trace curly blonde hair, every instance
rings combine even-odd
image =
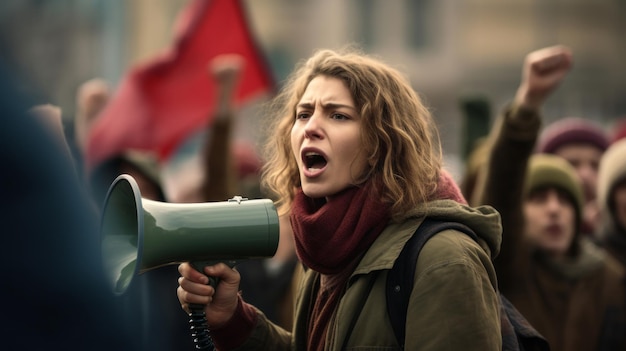
[[[265,163],[262,172],[262,186],[276,197],[276,204],[280,213],[287,213],[297,190],[301,184],[296,160],[292,152],[290,134],[295,121],[296,107],[311,80],[319,75],[340,79],[349,90],[361,115],[362,121],[362,141],[370,167],[353,183],[359,186],[371,178],[378,186],[381,198],[391,204],[391,216],[398,216],[427,199],[435,191],[442,163],[442,156],[439,135],[430,112],[402,74],[379,59],[364,54],[352,46],[341,51],[319,50],[308,60],[300,62],[270,106],[270,115],[273,119],[268,125],[270,133],[264,148]]]

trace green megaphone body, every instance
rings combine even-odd
[[[277,249],[279,237],[279,225],[278,216],[273,202],[268,199],[248,199],[236,197],[227,201],[183,204],[154,201],[142,198],[136,181],[129,175],[124,174],[117,177],[110,187],[104,202],[101,221],[101,233],[104,268],[114,292],[119,295],[126,291],[136,275],[161,266],[189,262],[197,269],[202,271],[202,267],[220,262],[224,262],[232,266],[242,260],[273,257]]]

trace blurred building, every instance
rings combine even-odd
[[[279,83],[298,60],[308,57],[316,48],[338,48],[348,43],[355,43],[407,72],[416,90],[421,93],[432,108],[441,130],[445,150],[452,160],[460,153],[462,128],[459,98],[480,93],[488,97],[495,113],[512,97],[518,84],[524,55],[532,50],[559,43],[571,46],[575,55],[575,69],[545,107],[548,121],[568,115],[575,115],[597,120],[608,126],[615,118],[626,114],[626,72],[621,61],[626,55],[623,25],[626,21],[626,2],[619,0],[463,0],[244,0],[251,25]],[[0,40],[6,44],[0,57],[7,56],[16,61],[47,101],[62,106],[67,119],[71,119],[74,108],[74,94],[80,83],[97,75],[115,83],[129,66],[156,53],[169,42],[174,17],[187,0],[5,0],[0,3]]]

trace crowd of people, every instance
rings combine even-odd
[[[88,341],[103,349],[193,350],[188,322],[191,304],[203,305],[212,340],[218,350],[345,350],[350,349],[503,350],[500,294],[505,297],[555,351],[626,350],[626,128],[609,129],[584,118],[561,118],[548,125],[541,109],[572,70],[574,53],[560,44],[530,52],[525,59],[516,93],[469,155],[465,178],[457,184],[446,168],[434,116],[404,74],[383,61],[353,48],[317,51],[308,59],[300,62],[272,101],[264,147],[242,154],[232,134],[239,113],[233,101],[244,62],[235,55],[219,56],[207,65],[207,78],[216,81],[216,106],[200,156],[202,163],[195,183],[186,183],[177,194],[165,190],[159,162],[146,151],[127,150],[87,170],[82,164],[90,128],[111,97],[111,88],[101,79],[87,81],[77,89],[74,135],[64,134],[60,109],[52,105],[29,106],[18,99],[2,99],[4,109],[15,116],[2,132],[6,162],[21,176],[6,172],[3,182],[8,201],[2,212],[16,242],[2,258],[13,269],[28,246],[38,248],[17,283],[6,284],[10,300],[24,304],[23,330],[4,333],[12,346],[34,334],[49,349],[95,349]],[[133,175],[145,199],[175,203],[223,201],[236,196],[273,199],[280,218],[280,242],[274,258],[244,262],[233,268],[221,262],[198,271],[187,263],[162,267],[137,277],[128,293],[120,297],[109,296],[99,267],[98,238],[99,212],[110,184],[120,173]],[[407,311],[405,340],[397,340],[387,314],[385,280],[406,243],[426,218],[463,224],[477,236],[449,228],[430,239],[419,254]],[[9,154],[21,152],[38,158],[27,165]],[[219,278],[217,286],[208,285],[208,276]],[[68,236],[53,241],[48,234]],[[23,209],[36,203],[38,212]],[[50,277],[49,270],[66,270]],[[15,89],[6,79],[7,93]]]
[[[592,231],[595,221],[587,213],[591,202],[596,201],[596,193],[585,189],[595,189],[601,157],[608,144],[608,137],[596,125],[576,119],[562,119],[542,129],[541,107],[549,96],[561,83],[571,68],[573,55],[567,47],[555,46],[536,51],[527,55],[520,86],[512,102],[494,124],[483,149],[472,203],[492,205],[502,217],[503,237],[500,252],[495,261],[500,289],[529,321],[549,342],[552,350],[620,350],[626,347],[624,318],[626,314],[625,287],[626,272],[621,264],[594,242]]]

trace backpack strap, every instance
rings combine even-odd
[[[477,241],[477,235],[468,227],[460,223],[444,221],[426,218],[405,245],[399,256],[396,260],[392,269],[388,272],[386,294],[387,308],[392,326],[397,339],[402,348],[404,347],[406,320],[406,313],[408,309],[409,300],[414,283],[414,274],[418,256],[422,248],[429,239],[439,232],[449,229],[454,229],[465,233]]]
[[[410,297],[413,287],[415,270],[419,253],[426,242],[437,233],[449,229],[457,230],[466,234],[476,241],[478,237],[469,227],[457,222],[450,222],[426,218],[405,245],[393,267],[388,273],[386,289],[387,310],[396,338],[403,350],[406,332],[406,316]],[[520,312],[515,308],[511,302],[498,292],[500,312],[502,343],[504,351],[517,350],[529,351],[531,350],[550,351],[550,346],[543,336],[535,330]]]

